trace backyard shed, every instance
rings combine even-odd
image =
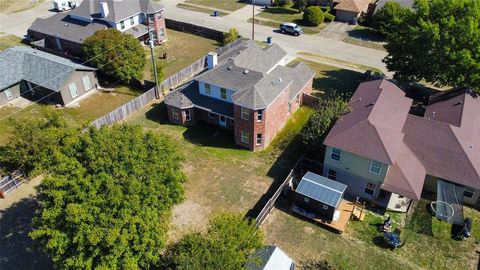
[[[338,209],[343,198],[343,195],[347,187],[347,186],[339,182],[334,181],[322,176],[315,174],[311,172],[307,172],[303,177],[296,189],[295,200],[295,205],[303,209],[318,215],[329,220],[335,220],[335,211]]]
[[[258,250],[252,254],[250,262],[246,266],[247,270],[295,270],[295,262],[282,250],[276,246],[267,246],[259,250]]]

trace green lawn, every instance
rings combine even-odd
[[[36,104],[29,106],[24,109],[8,106],[4,106],[0,108],[0,145],[7,143],[12,130],[10,124],[12,119],[20,120],[24,118],[40,117],[49,111],[54,110],[58,110],[70,120],[86,125],[97,118],[105,114],[126,103],[142,93],[141,92],[127,87],[121,86],[122,87],[117,87],[115,92],[100,92],[96,93],[91,96],[86,98],[80,102],[80,106],[73,108],[61,108],[55,109],[51,106]]]
[[[208,7],[221,9],[223,10],[232,11],[232,12],[241,8],[246,5],[246,4],[238,0],[186,0],[185,3],[189,3]]]
[[[347,226],[347,230],[341,235],[336,234],[310,222],[291,215],[283,210],[275,210],[262,227],[266,235],[268,243],[278,245],[298,262],[310,260],[325,259],[331,264],[341,269],[462,269],[475,269],[478,258],[475,241],[480,235],[480,214],[475,210],[465,207],[465,215],[474,218],[474,237],[464,241],[457,241],[450,239],[450,225],[445,222],[434,219],[425,210],[426,201],[421,201],[416,208],[416,213],[411,222],[407,222],[407,226],[403,227],[405,215],[396,213],[388,212],[394,222],[393,228],[402,228],[402,239],[406,241],[403,247],[392,251],[384,246],[382,236],[377,230],[377,225],[383,221],[384,217],[368,211],[364,221],[351,221]],[[411,223],[420,223],[422,226],[412,226]],[[280,209],[284,209],[285,205],[281,204]]]
[[[164,45],[156,46],[154,50],[156,61],[163,64],[165,68],[164,70],[165,78],[174,74],[186,67],[203,56],[219,47],[220,45],[217,41],[181,32],[168,29],[167,31],[168,39]],[[146,48],[148,61],[145,67],[145,74],[144,79],[150,80],[153,78],[149,48]],[[166,51],[169,59],[162,59],[158,58]]]
[[[271,7],[266,9],[256,16],[256,23],[267,26],[278,28],[281,23],[286,22],[293,22],[299,25],[301,25],[304,30],[304,33],[309,34],[318,34],[325,26],[325,22],[317,27],[307,26],[303,20],[303,13],[299,13],[297,9],[284,7]],[[251,22],[251,18],[247,21]]]
[[[22,39],[14,35],[7,35],[0,37],[0,51],[2,51],[8,48],[19,45],[25,46],[24,45],[22,42]]]

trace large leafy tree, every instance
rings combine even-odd
[[[382,8],[375,12],[372,18],[372,27],[378,31],[381,34],[385,36],[389,33],[396,31],[396,27],[405,27],[402,25],[407,15],[411,15],[411,10],[407,8],[403,7],[398,3],[393,1],[389,1]]]
[[[480,1],[476,0],[416,0],[413,12],[407,13],[400,22],[402,27],[396,27],[394,31],[387,34],[387,46],[388,56],[384,59],[388,69],[395,72],[396,78],[404,80],[427,81],[439,86],[469,87],[480,93]]]
[[[263,235],[253,222],[243,219],[241,215],[226,213],[222,213],[213,217],[210,222],[209,228],[205,234],[198,233],[188,234],[179,241],[168,248],[166,255],[164,269],[188,270],[221,269],[229,270],[232,269],[237,270],[244,269],[245,265],[249,260],[249,256],[257,249],[262,248]]]
[[[145,51],[138,40],[133,36],[126,33],[122,33],[116,29],[110,28],[111,29],[99,30],[85,40],[82,47],[85,59],[92,65],[100,69],[101,72],[114,79],[127,83],[134,78],[140,79],[143,78],[143,73],[146,62],[146,58]]]
[[[48,168],[49,173],[38,188],[38,200],[41,207],[33,221],[33,229],[30,235],[60,268],[69,269],[146,269],[158,263],[160,258],[159,250],[165,246],[171,207],[182,199],[183,191],[181,184],[185,179],[181,169],[181,158],[170,140],[151,133],[145,133],[138,127],[124,125],[98,129],[91,129],[77,136],[76,142],[67,147],[62,147],[53,153],[59,162],[53,167]]]

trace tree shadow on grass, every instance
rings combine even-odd
[[[375,31],[376,30],[366,28],[362,28],[358,29],[359,28],[355,29],[354,29],[347,31],[348,36],[354,38],[372,42],[385,42],[385,37]]]
[[[37,201],[33,197],[29,197],[17,202],[7,209],[0,212],[0,269],[53,269],[53,264],[49,258],[35,247],[33,240],[27,235],[32,229],[31,224],[31,220],[34,215],[35,211],[38,207]]]
[[[316,90],[321,91],[314,94],[320,97],[324,95],[334,94],[347,94],[348,96],[352,95],[358,86],[362,81],[364,77],[362,73],[355,71],[343,69],[337,69],[331,70],[320,71],[322,77],[315,77],[313,81],[313,88]]]

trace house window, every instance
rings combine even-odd
[[[257,134],[256,140],[256,144],[259,145],[263,144],[262,143],[262,134]]]
[[[249,120],[249,115],[250,113],[248,109],[243,107],[241,107],[241,118],[245,120]]]
[[[213,113],[209,112],[208,115],[209,118],[212,119],[216,119],[216,117],[217,115]]]
[[[179,120],[179,116],[178,112],[174,111],[172,111],[172,118],[176,120]]]
[[[292,112],[291,111],[291,103],[292,102],[288,103],[288,113]]]
[[[244,143],[248,144],[249,142],[249,132],[244,130],[242,130],[241,133],[241,141]]]
[[[304,202],[308,202],[307,203],[309,202],[309,198],[308,197],[304,197]]]
[[[257,113],[257,122],[262,122],[263,118],[263,110],[258,110]]]
[[[131,17],[130,20],[130,25],[133,26],[135,24],[134,17]]]
[[[124,30],[125,29],[125,25],[124,21],[121,21],[120,24],[121,30]]]
[[[7,98],[9,100],[13,98],[13,93],[12,95],[11,89],[7,89],[4,91]]]
[[[88,75],[83,77],[82,76],[82,80],[84,87],[85,91],[89,91],[92,87],[90,80]]]
[[[223,100],[227,99],[226,89],[224,88],[220,88],[220,93],[221,99],[225,99]]]
[[[78,96],[79,95],[76,84],[74,81],[73,83],[69,84],[69,88],[72,98],[74,98]]]
[[[342,151],[341,150],[336,148],[332,148],[331,153],[331,159],[333,160],[340,161]]]
[[[375,184],[367,183],[366,184],[364,192],[366,194],[373,195],[375,190],[376,186]]]
[[[332,180],[336,180],[337,172],[334,170],[329,169],[328,171],[328,175],[327,177]]]
[[[154,14],[149,14],[148,17],[149,23],[154,23]]]
[[[377,175],[379,175],[381,172],[383,164],[380,162],[373,160],[372,160],[370,164],[369,171],[371,173]]]
[[[465,187],[464,193],[464,197],[471,198],[473,197],[475,193],[475,189],[469,187]]]
[[[325,205],[322,205],[323,210],[328,210],[328,206],[324,204]]]
[[[205,94],[207,95],[211,95],[211,85],[206,83],[205,84]]]
[[[190,121],[191,119],[191,114],[190,110],[186,110],[185,113],[185,117],[186,121]]]
[[[298,94],[296,97],[296,104],[299,104],[300,95]]]

